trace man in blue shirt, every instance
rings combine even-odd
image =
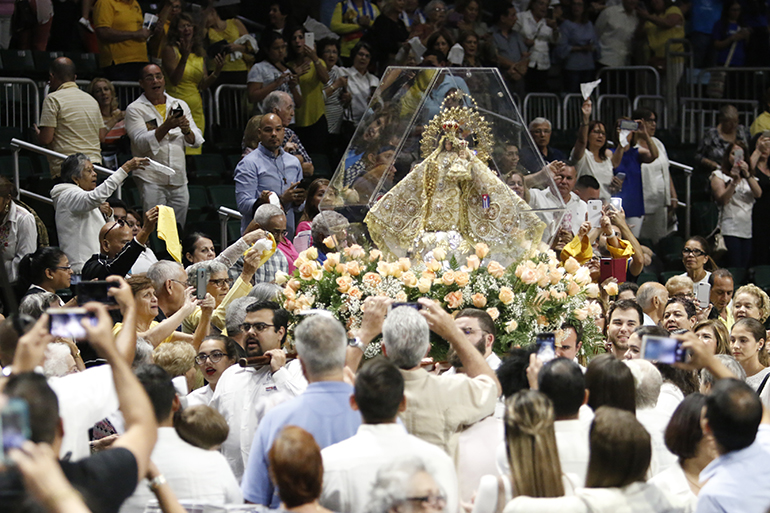
[[[703,469],[700,475],[700,481],[705,482],[698,497],[696,513],[704,513],[733,511],[745,513],[765,513],[770,505],[770,488],[766,483],[767,472],[770,468],[770,433],[767,427],[759,428],[762,415],[762,404],[755,391],[744,382],[733,378],[718,380],[707,399],[705,414],[701,421],[704,435],[713,435],[720,456]]]
[[[309,385],[303,394],[270,410],[262,419],[255,435],[242,483],[244,498],[249,502],[278,508],[280,501],[269,475],[268,453],[275,439],[284,426],[291,425],[299,426],[312,434],[321,449],[346,439],[356,434],[361,422],[360,414],[350,408],[350,397],[354,391],[353,387],[343,381],[347,344],[346,330],[337,320],[325,315],[315,315],[301,322],[295,330],[294,337],[299,360]]]
[[[235,169],[234,178],[236,186],[236,198],[238,209],[242,216],[241,229],[243,233],[251,221],[258,206],[270,202],[270,192],[275,193],[278,197],[282,207],[286,213],[288,235],[293,238],[295,227],[295,215],[304,201],[304,189],[297,188],[303,177],[300,161],[294,156],[283,151],[282,146],[285,131],[281,118],[275,114],[266,114],[260,122],[259,131],[260,142],[257,148],[241,160]]]

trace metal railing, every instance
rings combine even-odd
[[[668,129],[669,125],[668,111],[666,108],[666,101],[663,96],[653,95],[639,95],[634,98],[632,106],[634,111],[643,106],[652,110],[657,114],[657,129]]]
[[[242,215],[237,211],[224,206],[220,206],[217,212],[220,220],[220,224],[221,234],[220,233],[221,248],[226,248],[228,245],[228,234],[227,225],[230,219],[242,220]]]
[[[629,96],[618,94],[604,94],[599,96],[595,110],[595,118],[601,121],[607,127],[614,127],[618,118],[631,116],[631,101]]]
[[[715,99],[693,98],[679,98],[681,110],[680,139],[682,143],[697,143],[701,141],[707,128],[717,127],[720,108],[726,105],[733,105],[738,111],[739,121],[747,128],[758,115],[759,103],[755,100]]]
[[[40,97],[37,85],[33,80],[25,78],[0,78],[0,126],[12,126],[24,129],[38,123],[40,112]]]
[[[20,183],[19,152],[23,149],[48,156],[64,159],[68,156],[15,138],[13,138],[10,143],[14,148],[13,154],[14,158],[14,178],[17,189],[17,199],[24,195],[52,205],[52,199],[21,188]],[[93,164],[94,169],[98,174],[111,175],[116,172],[95,164]],[[121,199],[122,195],[122,183],[116,190],[117,199]]]
[[[221,84],[214,93],[214,121],[218,128],[234,128],[243,129],[249,120],[246,93],[247,85]]]
[[[658,72],[654,67],[648,66],[622,66],[620,67],[609,67],[603,68],[598,72],[597,77],[603,81],[599,86],[599,94],[625,95],[632,98],[639,94],[650,95],[660,95],[660,77]]]
[[[550,93],[530,93],[525,96],[522,111],[523,117],[526,122],[532,121],[535,117],[543,117],[549,120],[554,128],[562,128],[562,108],[560,99],[558,95]]]
[[[770,84],[770,69],[766,68],[754,68],[716,67],[703,69],[701,73],[709,73],[709,78],[715,73],[721,73],[724,77],[724,85],[722,91],[722,95],[713,99],[722,99],[753,100],[762,99],[766,90]],[[695,96],[699,96],[705,98],[712,98],[709,93],[714,93],[713,88],[710,92],[707,82],[704,80],[696,85]]]
[[[670,168],[674,168],[682,170],[685,175],[685,201],[683,204],[680,200],[678,204],[685,207],[685,239],[689,239],[691,230],[691,209],[692,205],[691,196],[691,182],[693,167],[674,161],[669,160],[669,164]]]
[[[582,110],[583,99],[582,94],[572,93],[564,96],[562,105],[563,111],[562,118],[563,126],[558,127],[561,129],[573,129],[579,127],[582,123]],[[592,112],[592,117],[595,117],[595,112]]]

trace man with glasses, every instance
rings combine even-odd
[[[276,205],[264,204],[259,207],[255,213],[253,218],[258,227],[271,234],[277,245],[277,251],[258,269],[254,276],[255,283],[272,282],[275,278],[276,272],[281,271],[287,273],[293,272],[294,268],[293,263],[299,256],[291,241],[287,237],[287,219],[282,209]]]
[[[270,363],[256,368],[235,366],[228,368],[220,378],[210,405],[222,414],[230,427],[228,437],[221,449],[237,478],[241,480],[257,427],[268,408],[302,393],[308,386],[298,359],[288,361],[282,346],[285,340],[289,321],[289,313],[274,302],[257,302],[246,307],[246,315],[240,328],[245,334],[245,347],[248,357],[270,355]]]
[[[521,165],[528,170],[529,173],[534,173],[542,169],[541,159],[548,163],[555,161],[566,161],[566,155],[561,151],[550,146],[550,142],[552,131],[552,127],[551,123],[548,119],[541,117],[537,117],[530,122],[529,127],[529,131],[537,148],[537,154],[530,146],[524,146],[520,152],[520,157]]]
[[[100,253],[92,255],[90,259],[84,264],[82,271],[82,280],[105,280],[107,276],[114,275],[125,277],[130,271],[136,261],[145,249],[150,235],[154,230],[158,220],[158,207],[154,207],[145,213],[145,222],[136,237],[132,237],[132,230],[123,219],[106,223],[99,232]]]

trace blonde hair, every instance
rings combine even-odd
[[[154,363],[163,368],[172,378],[186,374],[194,365],[196,354],[195,350],[191,344],[181,341],[164,342],[157,346],[153,352],[153,359]]]
[[[668,279],[665,285],[670,297],[675,296],[672,292],[682,288],[687,288],[692,296],[694,289],[694,284],[691,278],[685,275],[677,275],[679,276],[674,276]]]
[[[724,323],[718,319],[706,319],[695,324],[692,329],[692,333],[696,333],[702,329],[710,329],[714,333],[716,344],[716,354],[731,355],[729,339],[730,339],[728,330]]]
[[[506,446],[514,492],[514,496],[547,497],[559,497],[564,496],[561,467],[554,432],[554,410],[550,399],[541,392],[525,389],[506,399],[505,425]]]
[[[92,80],[86,89],[87,93],[94,97],[94,89],[98,82],[105,82],[110,90],[112,94],[112,100],[110,108],[113,111],[119,107],[119,105],[115,88],[111,81],[105,78],[97,77]]]
[[[260,141],[259,138],[259,128],[263,115],[254,115],[248,122],[245,128],[242,143],[245,148],[256,149]]]
[[[757,299],[758,307],[760,311],[760,316],[759,321],[764,323],[770,315],[770,297],[760,288],[752,284],[748,284],[740,287],[735,292],[733,298],[737,298],[738,294],[745,293],[752,295]]]
[[[216,410],[206,405],[197,405],[185,409],[175,416],[174,426],[180,438],[197,447],[207,450],[211,450],[224,443],[229,433],[229,427],[224,417]]]

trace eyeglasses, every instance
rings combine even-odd
[[[685,248],[682,250],[682,254],[685,255],[691,254],[697,257],[701,256],[705,256],[706,254],[705,252],[699,249],[693,248]]]
[[[188,283],[174,279],[172,279],[169,281],[175,282],[182,285],[182,286],[186,288]]]
[[[115,220],[115,224],[112,225],[105,233],[103,237],[103,241],[107,239],[107,235],[117,226],[121,226],[121,227],[125,226],[127,221],[125,219],[119,218]]]
[[[217,287],[221,288],[226,286],[228,287],[232,285],[233,281],[227,278],[223,279],[210,279],[208,283],[212,284]]]
[[[252,323],[242,323],[239,327],[241,331],[245,333],[251,331],[253,328],[256,332],[260,333],[264,331],[269,327],[273,327],[276,325],[260,322],[250,324]]]
[[[434,508],[443,508],[446,504],[446,497],[435,495],[427,495],[429,496],[413,497],[408,497],[406,500],[414,502],[418,502],[423,507],[428,506]]]
[[[482,329],[469,328],[465,327],[467,328],[461,328],[461,330],[466,336],[469,335],[473,334],[475,332],[479,331],[483,333],[486,333],[486,331]]]
[[[285,237],[288,235],[288,230],[267,230],[268,232],[272,234],[276,242]]]
[[[595,129],[591,131],[591,133],[599,135],[605,135],[606,137],[606,132],[603,130],[601,130]]]
[[[67,271],[71,270],[71,266],[57,266],[53,268],[59,270],[63,270]]]
[[[226,356],[225,353],[219,352],[217,351],[210,354],[201,353],[196,356],[195,359],[196,364],[201,365],[205,364],[207,359],[213,364],[217,363],[222,360],[223,357]]]

